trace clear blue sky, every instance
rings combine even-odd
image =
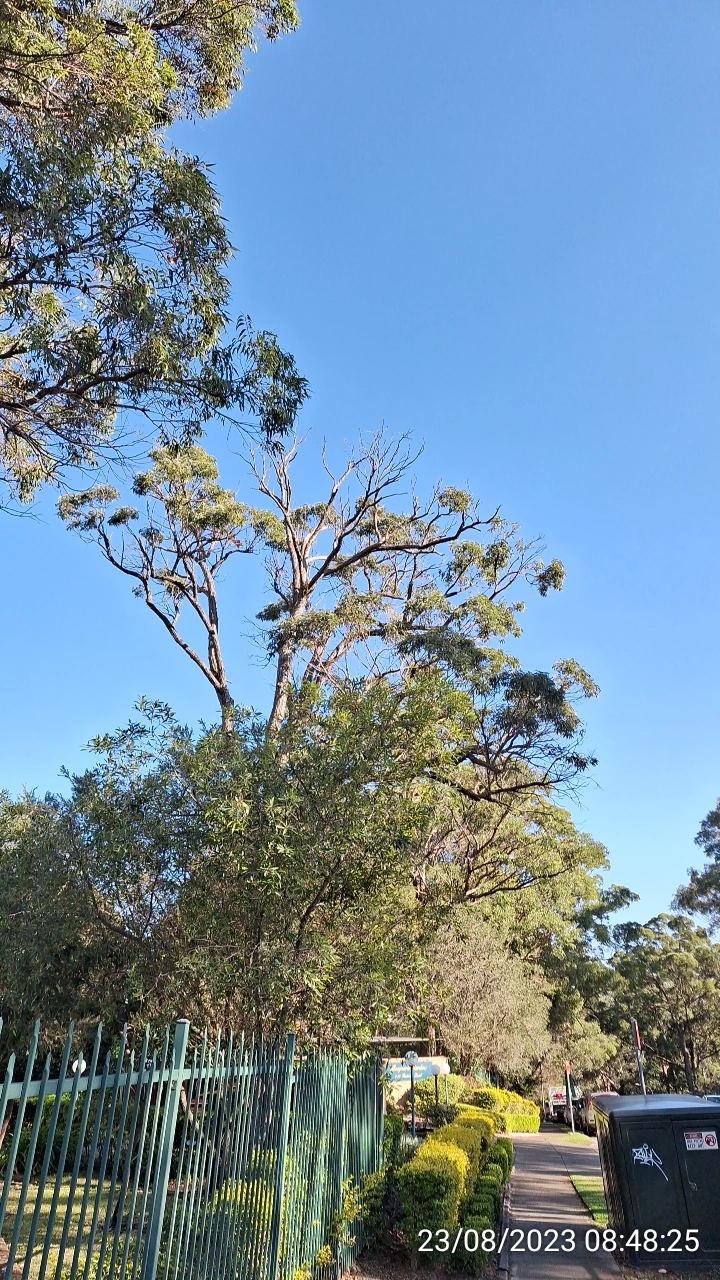
[[[692,837],[720,789],[719,539],[720,261],[720,9],[714,0],[493,0],[464,0],[444,7],[426,0],[301,0],[302,30],[253,58],[246,87],[227,116],[182,132],[182,142],[212,163],[238,253],[233,270],[236,308],[279,333],[312,383],[313,397],[303,422],[317,438],[348,439],[383,422],[425,443],[419,482],[463,482],[547,544],[569,570],[565,591],[528,611],[522,657],[533,668],[573,655],[593,673],[603,692],[588,714],[588,741],[601,761],[576,813],[581,824],[609,846],[614,878],[641,893],[643,915],[663,909],[696,854]],[[125,721],[138,694],[166,698],[189,721],[215,716],[211,694],[116,575],[56,523],[46,501],[31,520],[1,519],[6,618],[0,632],[3,723],[0,787],[54,787],[60,765],[83,766],[82,742]],[[225,620],[226,647],[237,699],[267,706],[268,682],[245,638],[256,603],[240,578]]]

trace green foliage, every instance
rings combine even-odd
[[[476,1200],[484,1199],[490,1201],[493,1206],[493,1221],[499,1217],[502,1198],[502,1180],[500,1176],[483,1173],[478,1180],[475,1193]]]
[[[489,1153],[489,1159],[484,1166],[484,1171],[488,1169],[488,1164],[494,1164],[501,1168],[503,1175],[503,1181],[506,1181],[509,1176],[511,1168],[511,1160],[506,1149],[496,1143],[491,1148]]]
[[[261,345],[221,343],[228,298],[226,270],[232,250],[206,166],[166,144],[165,131],[177,116],[208,114],[226,105],[242,81],[244,56],[262,29],[271,38],[297,24],[293,0],[254,0],[224,10],[205,0],[172,14],[161,0],[130,4],[111,14],[95,0],[72,5],[9,2],[0,11],[0,42],[6,53],[0,78],[0,182],[3,228],[0,469],[9,488],[24,502],[44,479],[56,477],[65,467],[89,464],[110,445],[119,407],[138,407],[167,431],[179,423],[190,432],[218,410],[255,401],[264,358]],[[248,357],[247,377],[236,357]]]
[[[433,1230],[457,1226],[459,1208],[464,1196],[468,1164],[467,1156],[459,1147],[448,1144],[436,1144],[432,1146],[425,1142],[411,1160],[397,1172],[397,1184],[401,1207],[399,1225],[411,1250],[416,1250],[419,1244],[419,1231],[426,1229]]]
[[[498,1128],[505,1133],[539,1133],[540,1121],[540,1115],[538,1110],[535,1115],[500,1113]]]
[[[459,1114],[459,1107],[451,1104],[438,1103],[423,1109],[423,1114],[430,1124],[435,1128],[450,1124]]]
[[[164,1023],[181,1007],[197,1026],[215,1022],[277,1035],[292,1027],[316,1041],[361,1045],[401,999],[414,972],[424,930],[433,924],[407,889],[408,851],[423,813],[400,788],[397,761],[401,740],[413,741],[414,720],[387,713],[382,690],[355,710],[352,698],[341,694],[311,721],[283,735],[284,755],[267,748],[262,728],[247,718],[231,737],[213,730],[195,742],[162,707],[146,707],[146,721],[94,743],[102,758],[96,768],[72,780],[71,797],[0,803],[0,944],[3,1012],[22,1042],[36,1016],[44,1018],[47,1035],[60,1037],[68,1020],[104,1021],[109,1033],[125,1024]]]
[[[452,1106],[458,1103],[465,1092],[466,1084],[464,1077],[452,1073],[438,1080],[438,1094],[444,1106],[446,1084],[448,1103]],[[417,1113],[422,1116],[428,1116],[431,1109],[435,1107],[435,1083],[433,1079],[427,1079],[416,1082],[415,1087],[415,1102]]]
[[[508,1137],[499,1136],[494,1139],[493,1151],[504,1151],[507,1159],[508,1174],[512,1168],[514,1160],[514,1151],[512,1142]]]
[[[498,1202],[496,1192],[497,1188],[494,1186],[492,1190],[486,1188],[482,1190],[477,1190],[474,1196],[468,1205],[467,1213],[468,1217],[479,1216],[486,1218],[491,1226],[498,1218]]]
[[[482,1232],[493,1225],[492,1218],[480,1213],[478,1214],[469,1214],[462,1220],[463,1233],[453,1259],[455,1266],[466,1274],[471,1275],[481,1275],[488,1263],[490,1255],[481,1248]],[[466,1232],[473,1231],[477,1232],[478,1240],[478,1246],[476,1250],[466,1248]]]
[[[498,1178],[501,1186],[506,1181],[507,1177],[506,1166],[505,1162],[492,1158],[486,1160],[483,1166],[483,1177],[489,1177]]]
[[[479,1175],[483,1150],[483,1137],[478,1126],[450,1124],[435,1131],[425,1142],[422,1149],[427,1152],[437,1146],[451,1145],[460,1148],[467,1155],[468,1165],[463,1194],[465,1201],[472,1196]]]
[[[383,1138],[382,1142],[383,1158],[383,1165],[385,1169],[394,1170],[399,1166],[401,1155],[401,1146],[404,1129],[404,1121],[400,1111],[388,1108],[383,1121]]]
[[[478,1128],[486,1144],[490,1143],[494,1136],[497,1125],[497,1113],[485,1112],[474,1106],[461,1104],[459,1108],[456,1123],[460,1125],[468,1125]]]
[[[627,1039],[630,1016],[636,1016],[642,1028],[646,1067],[651,1085],[661,1089],[687,1090],[692,1093],[710,1091],[720,1077],[720,1018],[717,1013],[720,996],[720,947],[686,915],[660,915],[641,925],[634,923],[619,925],[615,931],[616,951],[611,960],[618,981],[611,1012],[615,1018],[614,1027]]]

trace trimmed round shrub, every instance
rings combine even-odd
[[[510,1160],[506,1150],[494,1142],[489,1151],[489,1162],[499,1165],[503,1171],[503,1181],[506,1181],[510,1172]]]
[[[465,1186],[469,1165],[467,1154],[454,1144],[425,1141],[409,1162],[399,1169],[396,1178],[401,1209],[399,1223],[411,1250],[417,1249],[419,1232],[425,1230],[451,1229],[458,1224],[459,1206],[465,1195]]]
[[[483,1177],[492,1177],[496,1179],[501,1187],[505,1180],[503,1166],[490,1158],[485,1164],[482,1171]]]
[[[453,1144],[465,1152],[468,1159],[468,1170],[465,1181],[464,1199],[469,1199],[473,1193],[480,1171],[481,1161],[483,1154],[483,1143],[482,1136],[476,1127],[466,1126],[458,1126],[451,1124],[436,1131],[427,1140],[425,1144],[426,1149],[434,1145]]]
[[[456,1123],[478,1125],[486,1143],[490,1143],[494,1135],[497,1121],[497,1114],[485,1111],[473,1106],[461,1104],[458,1108],[458,1114],[456,1118]]]
[[[508,1158],[508,1167],[511,1170],[514,1162],[514,1154],[513,1145],[511,1139],[502,1135],[495,1138],[494,1147],[505,1151]]]
[[[476,1193],[468,1205],[467,1211],[468,1215],[486,1217],[492,1226],[496,1220],[497,1211],[496,1202],[496,1197],[484,1193]]]
[[[484,1270],[490,1255],[484,1252],[481,1245],[483,1231],[492,1227],[493,1222],[485,1216],[480,1214],[472,1214],[465,1218],[462,1225],[463,1231],[459,1244],[454,1256],[456,1265],[465,1273],[471,1275],[480,1275]],[[475,1232],[477,1236],[477,1249],[466,1249],[467,1232]],[[469,1243],[474,1244],[474,1240],[471,1235]]]
[[[487,1176],[483,1173],[478,1181],[476,1189],[476,1199],[485,1199],[490,1200],[493,1206],[493,1220],[496,1220],[499,1215],[502,1198],[502,1185],[497,1179]]]

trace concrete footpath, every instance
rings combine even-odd
[[[612,1255],[586,1248],[586,1232],[596,1227],[570,1182],[569,1174],[600,1175],[600,1168],[595,1141],[582,1146],[561,1142],[559,1133],[548,1126],[538,1135],[513,1135],[515,1166],[510,1183],[510,1251],[507,1257],[510,1280],[618,1280],[621,1273]]]

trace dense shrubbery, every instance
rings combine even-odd
[[[539,1112],[536,1104],[512,1091],[491,1087],[485,1087],[473,1090],[471,1096],[464,1100],[486,1111],[519,1114],[534,1115]]]
[[[512,1144],[508,1138],[493,1139],[493,1120],[473,1107],[464,1106],[456,1120],[434,1132],[398,1174],[397,1180],[400,1203],[399,1225],[405,1236],[410,1250],[417,1250],[419,1231],[456,1230],[463,1226],[463,1236],[454,1258],[456,1264],[471,1274],[480,1274],[487,1259],[481,1248],[466,1247],[466,1232],[476,1231],[480,1240],[482,1232],[498,1220],[502,1199],[502,1188],[512,1166]]]
[[[516,1132],[539,1132],[540,1112],[535,1103],[511,1091],[489,1087],[472,1090],[469,1100],[475,1108],[492,1117],[496,1131],[509,1133]]]
[[[447,1100],[449,1105],[454,1105],[465,1099],[468,1089],[467,1081],[462,1075],[450,1074],[438,1080],[438,1096],[440,1104],[445,1104],[446,1090],[447,1085]],[[425,1116],[436,1106],[435,1087],[435,1079],[428,1079],[417,1082],[414,1087],[416,1112],[420,1115]]]

